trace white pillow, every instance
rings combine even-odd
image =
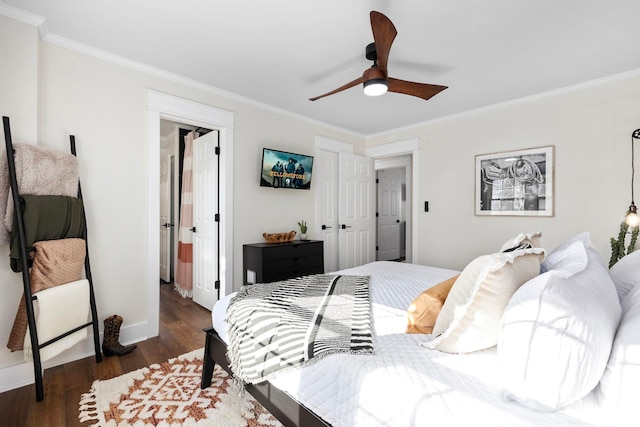
[[[622,301],[622,318],[616,334],[608,364],[598,387],[598,396],[603,406],[614,419],[611,425],[622,426],[638,424],[637,416],[638,412],[638,396],[640,396],[640,286],[635,286]]]
[[[541,272],[543,273],[553,269],[560,262],[567,262],[567,257],[571,256],[571,262],[576,264],[572,269],[574,274],[584,269],[587,264],[587,254],[586,249],[593,248],[593,246],[590,240],[590,234],[587,232],[583,232],[568,239],[557,247],[550,253],[547,254],[547,256],[541,265]],[[574,243],[580,242],[585,249],[585,251],[579,251]]]
[[[637,250],[619,260],[610,270],[610,275],[616,287],[620,301],[622,301],[629,292],[633,288],[640,284],[640,250]]]
[[[433,332],[434,340],[422,344],[428,348],[436,349],[450,353],[465,353],[485,349],[496,345],[504,309],[515,291],[529,279],[539,274],[540,262],[545,251],[539,247],[506,253],[497,253],[479,257],[466,266],[452,287],[434,325]]]
[[[523,244],[530,244],[534,248],[540,248],[541,246],[540,242],[541,232],[536,232],[532,233],[521,233],[513,239],[510,239],[505,242],[500,249],[500,253],[508,249],[513,248],[519,246]]]
[[[506,398],[538,410],[555,410],[583,397],[596,387],[606,366],[617,326],[621,315],[621,310],[615,289],[603,259],[593,248],[585,248],[583,240],[577,239],[562,249],[562,253],[571,260],[556,258],[553,269],[529,281],[516,292],[505,310],[498,346]],[[575,272],[579,251],[584,251],[588,259],[587,265],[580,272]]]

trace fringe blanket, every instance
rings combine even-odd
[[[246,286],[233,298],[227,311],[227,322],[230,326],[228,333],[229,343],[228,354],[235,377],[242,382],[256,384],[269,379],[271,375],[287,367],[303,365],[315,359],[336,353],[369,354],[373,353],[373,342],[370,325],[369,276],[325,275],[311,275],[279,282]]]
[[[20,194],[43,195],[58,195],[72,197],[78,197],[79,165],[76,157],[71,154],[65,153],[50,149],[32,145],[16,143],[12,146],[15,152],[14,161],[16,168],[16,178]],[[6,151],[3,150],[0,156],[0,245],[8,243],[13,223],[13,202],[10,187],[10,183]]]
[[[33,266],[30,270],[30,284],[32,294],[36,294],[40,291],[64,284],[80,280],[82,275],[86,253],[86,245],[84,240],[78,238],[34,242]],[[12,352],[22,350],[28,324],[24,293],[23,293],[9,337],[7,346]]]

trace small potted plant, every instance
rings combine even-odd
[[[302,220],[298,222],[298,226],[300,227],[300,240],[307,240],[307,225],[305,220]]]

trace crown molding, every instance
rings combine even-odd
[[[503,109],[553,97],[573,92],[603,85],[622,80],[631,79],[640,77],[640,69],[625,72],[573,85],[528,96],[495,104],[466,111],[426,121],[413,124],[399,128],[389,130],[366,136],[367,141],[380,137],[396,133],[411,131],[431,124],[440,123],[482,113]]]
[[[117,55],[96,48],[49,32],[45,18],[5,4],[0,1],[0,14],[37,27],[42,41],[106,61],[174,82],[182,85],[227,98],[231,100],[300,120],[364,139],[366,135],[333,125],[302,115],[286,110],[203,83],[195,80]]]
[[[19,21],[26,23],[35,27],[40,27],[44,23],[45,19],[44,17],[40,16],[6,4],[0,1],[0,14]]]

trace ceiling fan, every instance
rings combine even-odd
[[[372,60],[373,64],[369,69],[365,70],[362,76],[332,91],[309,99],[313,101],[337,93],[363,83],[364,93],[370,96],[382,95],[388,91],[414,96],[427,100],[447,88],[446,86],[412,82],[388,77],[387,62],[391,46],[397,34],[397,30],[391,21],[382,13],[375,11],[370,11],[370,17],[374,41],[366,47],[365,55],[368,60]]]

